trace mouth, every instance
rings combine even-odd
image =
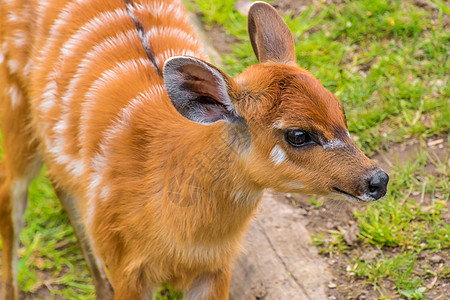
[[[362,203],[366,203],[372,200],[368,199],[360,198],[352,195],[338,188],[334,187],[333,186],[333,190],[339,194],[340,195],[344,196],[345,199],[350,201],[353,202]]]

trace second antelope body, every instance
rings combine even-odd
[[[232,79],[207,61],[179,1],[145,0],[27,1],[12,0],[1,2],[1,35],[0,80],[5,86],[1,94],[1,114],[5,155],[0,168],[0,231],[3,243],[2,262],[2,299],[18,299],[17,268],[18,238],[27,201],[28,186],[45,162],[48,167],[48,174],[76,232],[93,279],[98,299],[151,299],[157,286],[167,282],[185,293],[185,299],[227,299],[233,258],[238,254],[242,237],[265,188],[283,192],[316,194],[356,202],[374,201],[385,195],[389,176],[371,162],[353,143],[348,132],[342,103],[310,73],[297,65],[292,34],[271,5],[261,2],[253,3],[248,16],[250,40],[259,62]]]

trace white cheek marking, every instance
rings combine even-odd
[[[338,148],[341,148],[345,146],[346,144],[346,143],[338,139],[334,139],[324,144],[323,147],[324,150],[330,150]]]
[[[271,159],[274,163],[276,166],[280,164],[286,160],[286,155],[284,151],[277,145],[276,144],[272,150],[270,155]]]

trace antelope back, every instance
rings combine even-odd
[[[22,79],[31,97],[34,127],[46,156],[50,174],[63,184],[78,187],[80,181],[91,177],[93,158],[107,132],[111,135],[121,116],[129,114],[132,109],[146,101],[155,102],[169,115],[176,114],[169,102],[159,99],[165,94],[161,72],[165,60],[176,55],[188,55],[205,59],[182,5],[177,1],[135,1],[113,0],[108,1],[32,1],[25,3],[21,1],[7,1],[6,6],[8,23],[5,45],[11,72]]]

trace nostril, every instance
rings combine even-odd
[[[377,200],[384,196],[386,194],[388,181],[389,181],[389,176],[383,171],[380,170],[377,172],[369,178],[368,183],[368,194]]]
[[[372,193],[376,192],[378,188],[378,186],[376,185],[369,184],[369,192]]]

